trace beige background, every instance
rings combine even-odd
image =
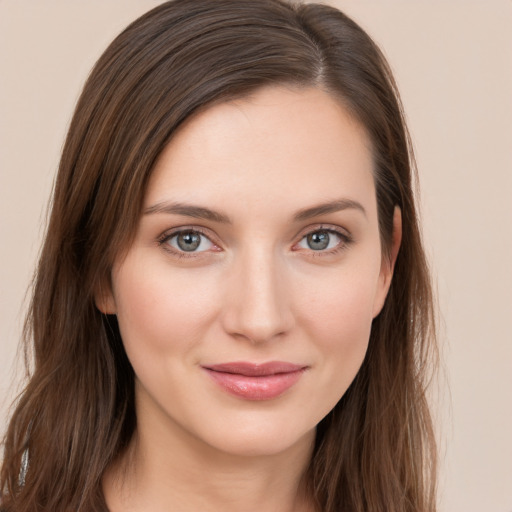
[[[422,206],[427,248],[437,277],[443,326],[442,337],[445,371],[438,387],[438,422],[441,439],[441,512],[512,512],[512,130],[512,1],[508,0],[373,0],[340,0],[334,3],[360,22],[382,46],[396,72],[417,151],[422,184]],[[108,42],[130,21],[159,2],[155,0],[89,0],[85,2],[65,0],[0,0],[0,428],[5,424],[6,406],[13,394],[16,349],[23,312],[22,304],[40,243],[46,205],[67,124],[86,74]]]

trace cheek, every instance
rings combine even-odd
[[[310,287],[308,292],[296,293],[300,297],[304,297],[299,306],[307,324],[312,328],[325,334],[317,339],[333,339],[358,340],[364,333],[368,334],[371,326],[379,272],[369,265],[361,271],[354,269],[333,274],[317,281],[315,287]]]
[[[366,273],[356,272],[342,273],[324,282],[324,286],[309,294],[309,300],[301,302],[303,325],[309,336],[315,342],[318,358],[326,370],[322,384],[329,392],[333,404],[339,400],[355,377],[364,359],[368,345],[373,316],[373,303],[375,296],[378,273],[367,267]]]
[[[164,264],[141,265],[136,261],[126,261],[114,276],[114,293],[119,324],[124,344],[128,353],[136,351],[149,357],[156,352],[164,352],[170,349],[177,352],[189,349],[199,342],[206,326],[209,322],[216,302],[214,283],[204,282],[205,276],[195,276],[189,272],[181,272]],[[201,288],[197,286],[198,281],[202,282]]]

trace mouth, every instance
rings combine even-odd
[[[246,400],[260,401],[273,399],[279,397],[299,381],[307,367],[286,362],[275,361],[261,364],[255,364],[247,362],[234,362],[204,366],[202,368],[218,386],[230,394]]]

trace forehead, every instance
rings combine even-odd
[[[367,202],[374,199],[373,166],[370,144],[364,128],[350,115],[340,102],[319,88],[292,89],[281,87],[265,87],[246,97],[214,105],[189,119],[176,133],[162,153],[154,169],[146,195],[145,206],[170,199],[217,202],[225,205],[235,201],[250,204],[268,199],[299,208],[306,203],[332,199],[349,194],[355,200]]]

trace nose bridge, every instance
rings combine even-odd
[[[241,336],[255,343],[268,341],[289,330],[293,322],[287,291],[286,278],[282,261],[272,249],[252,246],[244,249],[235,257],[228,292],[230,296],[228,302],[229,306],[225,312],[225,328],[230,334]]]

